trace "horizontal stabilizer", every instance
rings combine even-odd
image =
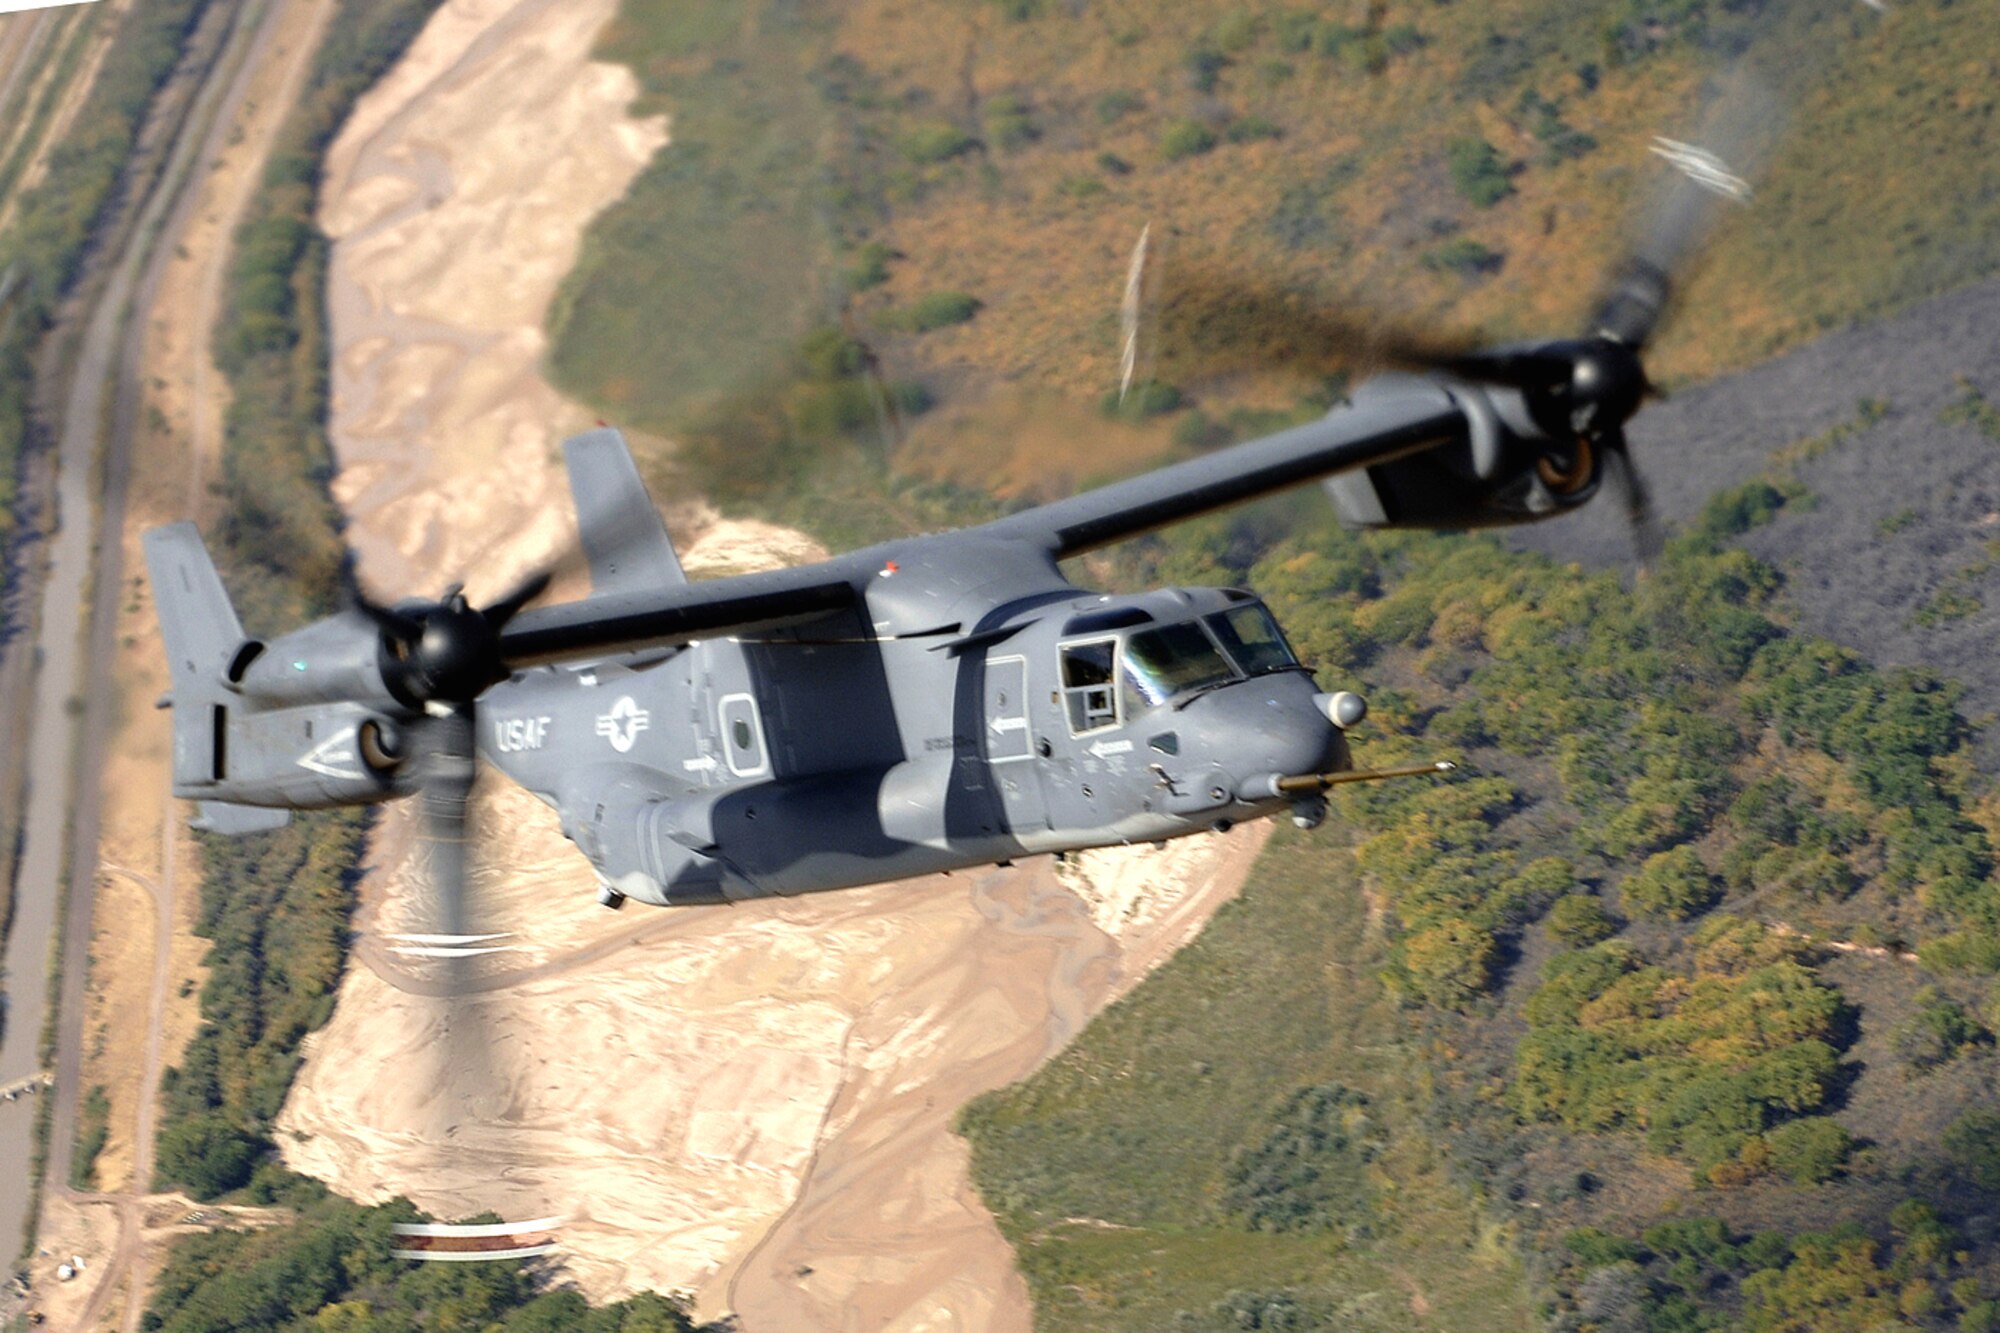
[[[608,427],[567,439],[564,451],[582,543],[589,563],[594,596],[686,585],[687,581],[660,516],[641,479],[621,433]]]
[[[200,801],[197,815],[189,825],[199,831],[231,836],[273,831],[284,827],[289,821],[290,811],[215,801]]]

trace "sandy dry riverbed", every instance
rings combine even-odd
[[[331,1024],[317,1037],[279,1128],[287,1160],[364,1199],[404,1193],[440,1214],[564,1215],[564,1267],[593,1299],[647,1287],[693,1291],[704,1313],[741,1312],[746,1329],[879,1328],[1027,1329],[1030,1312],[1009,1250],[971,1189],[950,1118],[970,1096],[1024,1075],[1236,892],[1259,839],[1256,831],[1100,860],[1060,879],[1050,863],[737,908],[607,912],[594,904],[591,872],[534,800],[489,780],[479,883],[496,929],[515,930],[520,947],[479,1010],[491,1039],[489,1117],[441,1139],[436,1093],[441,1012],[381,937],[412,920],[408,810],[384,818],[364,882],[360,945]],[[613,0],[450,0],[397,70],[366,97],[332,153],[323,221],[336,242],[331,277],[337,484],[366,582],[390,596],[466,578],[476,599],[574,539],[556,444],[589,420],[539,377],[543,313],[590,217],[614,200],[666,136],[664,124],[628,120],[629,73],[587,57]],[[815,555],[805,538],[696,511],[676,524],[691,567],[745,568]]]

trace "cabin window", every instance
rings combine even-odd
[[[738,777],[763,776],[768,769],[758,708],[754,698],[745,692],[726,696],[719,703],[724,755],[731,772]]]
[[[1061,674],[1071,730],[1075,735],[1118,725],[1119,721],[1115,683],[1116,640],[1108,638],[1064,645],[1061,650]]]
[[[1183,692],[1229,681],[1237,677],[1234,669],[1199,623],[1186,622],[1133,634],[1126,644],[1125,671],[1134,690],[1147,704],[1158,705]]]
[[[1250,604],[1205,617],[1206,623],[1232,659],[1246,675],[1256,675],[1296,666],[1298,662],[1275,620],[1262,604]]]

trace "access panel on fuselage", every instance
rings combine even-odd
[[[989,657],[985,663],[983,729],[984,751],[993,789],[997,791],[1009,832],[1019,834],[1046,831],[1048,822],[1035,736],[1030,721],[1030,666],[1025,655],[1000,653]]]

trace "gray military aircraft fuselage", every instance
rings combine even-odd
[[[682,650],[581,667],[537,667],[493,688],[481,702],[480,749],[496,766],[564,813],[564,828],[618,894],[662,905],[831,889],[1049,852],[1175,837],[1300,804],[1302,818],[1324,798],[1281,795],[1277,778],[1340,768],[1345,754],[1325,696],[1291,653],[1268,611],[1249,593],[1194,588],[1115,598],[1084,594],[1047,565],[1025,568],[1008,548],[912,546],[887,557],[854,610],[800,629],[697,642]]]
[[[897,541],[800,568],[688,582],[620,436],[603,429],[565,447],[592,594],[558,606],[528,607],[549,582],[541,575],[482,611],[457,594],[381,608],[351,589],[352,608],[267,643],[244,636],[192,524],[148,533],[148,561],[173,671],[175,793],[202,802],[198,826],[237,833],[275,825],[285,809],[355,804],[420,792],[441,847],[461,859],[474,751],[560,812],[564,830],[599,871],[606,902],[705,903],[839,888],[1050,852],[1169,839],[1284,811],[1317,824],[1328,785],[1356,777],[1344,733],[1366,710],[1355,695],[1323,691],[1252,592],[1198,587],[1107,597],[1072,585],[1059,562],[1110,542],[1306,480],[1324,477],[1344,519],[1365,526],[1461,527],[1542,519],[1587,501],[1643,382],[1634,350],[1604,336],[1511,354],[1495,372],[1517,375],[1524,358],[1547,384],[1493,386],[1445,376],[1381,376],[1322,420],[972,528]]]

